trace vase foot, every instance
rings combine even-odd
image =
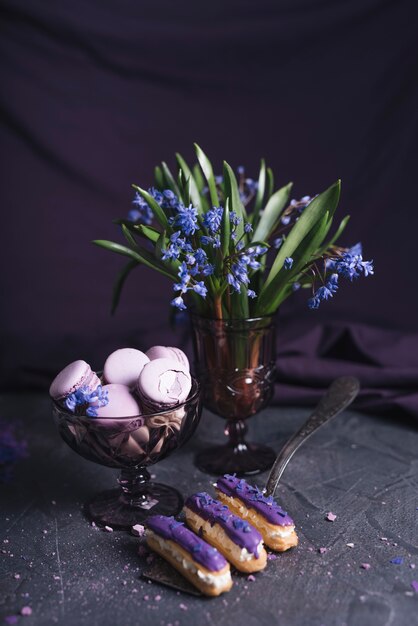
[[[206,473],[218,476],[227,473],[235,473],[239,476],[245,476],[257,474],[270,468],[274,463],[276,456],[275,452],[267,446],[259,444],[246,443],[245,445],[234,447],[228,445],[211,447],[195,456],[195,465],[202,471]]]
[[[130,503],[121,489],[115,489],[103,492],[94,497],[86,506],[86,513],[89,518],[100,525],[106,525],[119,530],[128,530],[136,524],[142,524],[149,516],[158,514],[163,515],[175,515],[179,513],[183,505],[183,499],[180,493],[175,489],[159,483],[148,483],[140,501],[136,500]]]

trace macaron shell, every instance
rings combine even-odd
[[[88,387],[93,391],[100,383],[99,379],[88,363],[83,360],[76,360],[65,367],[55,378],[51,384],[49,391],[50,396],[54,399],[59,400],[68,396],[84,386]]]
[[[137,379],[145,364],[149,362],[149,358],[142,351],[132,348],[123,348],[115,351],[108,356],[104,365],[103,375],[106,383],[113,384],[122,384],[131,388],[135,386]]]
[[[180,363],[190,371],[190,367],[188,359],[184,352],[178,348],[174,347],[160,346],[153,346],[145,353],[151,361],[160,358],[171,358],[176,360]]]
[[[141,406],[137,400],[132,394],[127,386],[120,384],[108,384],[103,386],[103,390],[108,392],[108,397],[109,401],[107,405],[102,407],[97,407],[97,417],[102,418],[102,417],[111,418],[131,417],[138,416],[142,414]]]
[[[165,358],[158,358],[150,361],[143,369],[138,379],[137,387],[137,391],[141,398],[143,397],[147,404],[151,403],[163,407],[174,406],[186,400],[190,392],[192,384],[190,375],[186,367],[177,361]]]

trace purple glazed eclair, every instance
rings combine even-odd
[[[298,539],[295,529],[294,520],[270,497],[266,497],[258,487],[251,486],[244,480],[233,475],[226,474],[217,480],[216,487],[217,496],[222,503],[228,506],[231,511],[243,519],[249,521],[261,534],[266,545],[276,551],[283,552],[297,545]]]
[[[232,588],[232,581],[229,564],[220,552],[192,532],[182,523],[177,521],[173,518],[160,515],[150,516],[146,521],[146,539],[148,546],[158,553],[205,595],[216,596]]]
[[[233,514],[226,505],[214,499],[206,493],[202,492],[190,496],[186,501],[184,507],[186,522],[190,528],[216,548],[240,571],[248,573],[259,571],[265,568],[267,561],[267,554],[264,548],[262,535],[252,526],[248,522]]]

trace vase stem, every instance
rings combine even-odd
[[[225,435],[229,437],[228,445],[233,448],[236,453],[242,452],[247,449],[247,445],[245,441],[245,435],[247,432],[247,427],[244,420],[231,420],[227,422],[225,429]]]
[[[118,480],[122,490],[122,499],[131,506],[143,507],[148,500],[147,491],[148,484],[150,480],[150,475],[146,468],[140,467],[141,468],[123,469]]]

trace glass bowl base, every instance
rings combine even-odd
[[[251,443],[246,443],[234,447],[230,445],[216,446],[203,451],[195,456],[195,465],[202,471],[209,474],[218,476],[228,473],[235,473],[239,476],[244,476],[253,475],[264,471],[270,468],[274,463],[276,456],[275,452],[267,446]]]
[[[86,515],[97,524],[106,525],[118,530],[130,530],[132,526],[143,523],[149,517],[156,514],[167,515],[178,515],[183,505],[183,499],[180,493],[175,489],[159,483],[148,483],[145,490],[141,493],[141,497],[130,501],[120,488],[98,493],[86,506]]]

